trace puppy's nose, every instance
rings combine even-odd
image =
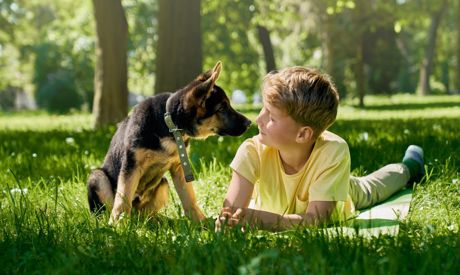
[[[246,119],[244,123],[245,128],[247,128],[251,125],[251,121],[248,119]]]

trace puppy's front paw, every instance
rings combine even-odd
[[[197,222],[201,222],[207,219],[206,218],[206,217],[202,211],[198,208],[194,208],[194,209],[185,213],[192,221]]]
[[[109,221],[109,225],[115,226],[122,223],[128,219],[128,214],[125,212],[123,212],[116,216],[111,215]]]

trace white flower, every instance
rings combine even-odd
[[[34,152],[32,155],[33,158],[36,158],[37,156],[36,152],[35,154]]]
[[[75,141],[73,137],[67,137],[65,140],[65,141],[67,144],[71,144],[75,143]]]
[[[442,129],[441,125],[437,124],[435,124],[432,126],[433,130],[442,130]]]
[[[28,190],[27,188],[22,189],[18,188],[14,188],[10,190],[10,193],[18,193],[27,194]]]
[[[367,141],[369,138],[369,136],[368,132],[364,132],[359,135],[359,140],[362,141]]]

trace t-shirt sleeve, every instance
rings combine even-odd
[[[230,165],[232,169],[252,183],[255,183],[259,177],[260,165],[260,159],[259,154],[257,150],[256,145],[253,139],[248,139],[242,143],[239,148],[233,160]]]
[[[339,144],[339,145],[336,151],[325,159],[321,160],[321,170],[309,189],[309,201],[346,201],[349,191],[350,169],[350,155],[347,143]]]

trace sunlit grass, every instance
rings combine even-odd
[[[72,131],[92,128],[91,127],[93,119],[89,113],[77,113],[70,115],[49,114],[43,111],[27,111],[29,112],[11,113],[0,113],[0,131],[11,130],[31,130],[35,131],[64,130],[72,130]]]
[[[107,214],[97,219],[90,215],[87,207],[85,182],[90,169],[101,165],[115,127],[95,131],[90,129],[91,116],[87,114],[76,114],[64,116],[51,116],[41,112],[8,114],[0,114],[0,259],[1,273],[72,274],[104,273],[217,274],[333,274],[337,273],[352,274],[455,274],[460,268],[459,226],[460,222],[460,183],[459,167],[460,145],[459,97],[428,97],[421,99],[397,95],[390,100],[383,97],[367,97],[366,102],[370,105],[364,109],[343,104],[338,120],[331,129],[345,139],[350,146],[353,174],[360,175],[370,172],[387,163],[400,161],[408,144],[420,144],[425,150],[428,177],[425,184],[417,186],[408,219],[401,224],[399,235],[374,238],[326,235],[323,231],[312,228],[279,233],[256,231],[243,234],[237,230],[229,231],[224,234],[214,234],[212,219],[203,225],[194,225],[184,218],[176,191],[171,192],[170,203],[156,220],[147,220],[135,215],[117,228],[109,226]],[[242,140],[257,133],[257,127],[253,127],[241,138],[224,137],[192,142],[191,157],[197,178],[194,184],[199,204],[209,218],[218,214],[230,177],[229,163]],[[261,106],[237,106],[254,119]]]

